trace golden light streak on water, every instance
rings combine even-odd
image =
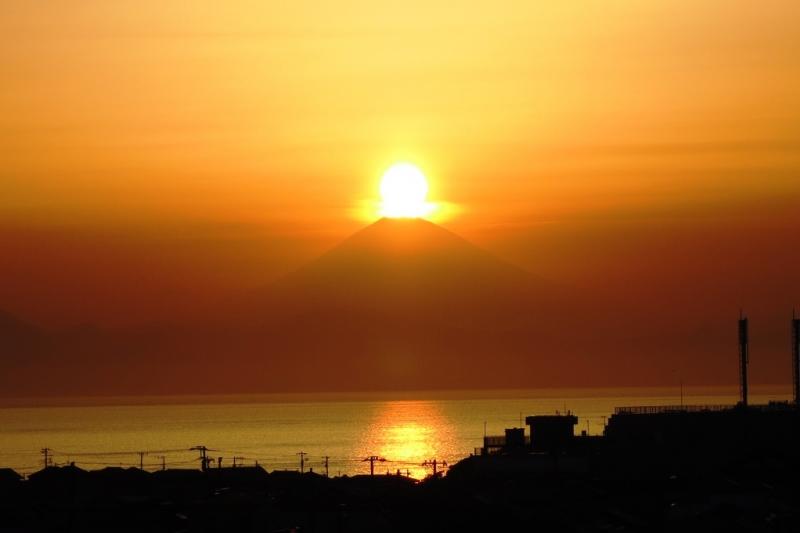
[[[436,459],[440,461],[460,455],[454,437],[455,432],[451,422],[443,413],[439,403],[431,401],[393,401],[384,403],[372,421],[363,441],[361,448],[366,456],[376,454],[388,460],[380,465],[380,473],[400,473],[420,480],[430,473],[422,464],[427,460]]]

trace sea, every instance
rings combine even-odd
[[[72,464],[88,470],[109,467],[140,467],[151,471],[167,468],[200,468],[201,446],[214,466],[259,465],[268,470],[304,470],[332,476],[370,473],[370,456],[375,474],[398,473],[420,479],[431,473],[433,459],[442,470],[475,452],[486,435],[502,435],[505,428],[524,426],[526,415],[572,413],[579,418],[575,434],[602,435],[606,423],[616,407],[647,405],[720,405],[736,403],[737,388],[675,388],[422,391],[396,393],[302,394],[34,399],[3,400],[0,409],[0,464],[26,476],[44,467],[45,448],[50,465]],[[781,387],[762,387],[751,391],[751,403],[788,400],[791,391]]]

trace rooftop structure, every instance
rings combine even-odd
[[[577,423],[577,417],[568,412],[566,415],[539,415],[526,417],[525,422],[530,427],[531,439],[531,449],[534,451],[557,451],[566,447],[574,436],[574,427]]]

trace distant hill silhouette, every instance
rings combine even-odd
[[[2,348],[2,364],[6,366],[13,366],[30,364],[37,353],[42,352],[45,339],[44,333],[37,327],[7,312],[0,310],[0,340]]]
[[[568,308],[562,289],[492,255],[438,225],[419,219],[381,219],[356,233],[314,261],[283,278],[259,294],[248,316],[258,318],[272,370],[279,374],[302,375],[305,383],[314,388],[402,388],[502,386],[514,374],[517,386],[525,385],[520,371],[545,358],[543,349],[554,342],[551,332]],[[314,372],[303,372],[297,364]]]
[[[635,314],[609,303],[597,313],[578,290],[547,282],[492,255],[443,228],[421,219],[382,219],[356,233],[320,257],[252,295],[246,303],[219,311],[217,320],[205,323],[148,324],[121,329],[103,329],[87,326],[48,333],[9,315],[0,314],[0,332],[5,370],[0,376],[0,395],[232,393],[251,392],[458,388],[547,387],[633,383],[646,367],[656,376],[670,373],[669,362],[656,357],[642,359],[641,350],[668,350],[623,322]]]
[[[279,280],[260,295],[264,304],[284,317],[322,310],[348,311],[365,310],[411,318],[428,316],[448,323],[481,327],[473,319],[490,319],[496,323],[500,317],[513,322],[519,309],[530,309],[533,303],[543,306],[551,305],[555,298],[552,286],[525,271],[486,252],[446,229],[422,219],[392,219],[384,218],[359,231],[319,258]]]
[[[86,327],[46,333],[7,317],[0,324],[0,335],[11,340],[16,359],[8,362],[13,371],[0,378],[5,393],[62,394],[109,394],[315,390],[406,389],[449,387],[489,387],[526,385],[525,369],[541,365],[552,376],[553,365],[545,362],[548,343],[542,335],[558,322],[563,307],[553,286],[519,268],[497,258],[443,228],[419,219],[382,219],[356,233],[314,261],[252,295],[249,303],[237,309],[225,310],[214,324],[151,325],[115,330]]]

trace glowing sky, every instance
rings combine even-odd
[[[800,252],[788,244],[800,231],[800,5],[795,0],[510,2],[303,2],[21,1],[5,0],[0,7],[0,175],[0,308],[43,324],[124,324],[189,315],[238,291],[261,286],[305,262],[375,218],[380,175],[395,161],[415,162],[430,179],[429,199],[443,205],[438,222],[493,252],[547,278],[656,302],[668,310],[691,305],[693,288],[705,287],[722,308],[741,304],[781,310],[792,303]]]
[[[466,206],[471,215],[493,223],[519,216],[548,217],[570,211],[699,199],[723,188],[731,195],[796,187],[791,171],[796,168],[800,38],[797,33],[798,9],[795,1],[747,2],[471,2],[454,9],[450,2],[251,2],[172,4],[145,1],[29,2],[11,0],[2,4],[0,60],[4,74],[2,105],[3,212],[5,218],[136,219],[220,219],[267,224],[279,219],[334,222],[344,229],[359,201],[374,194],[375,181],[390,162],[405,158],[420,164],[432,178],[432,194]]]

